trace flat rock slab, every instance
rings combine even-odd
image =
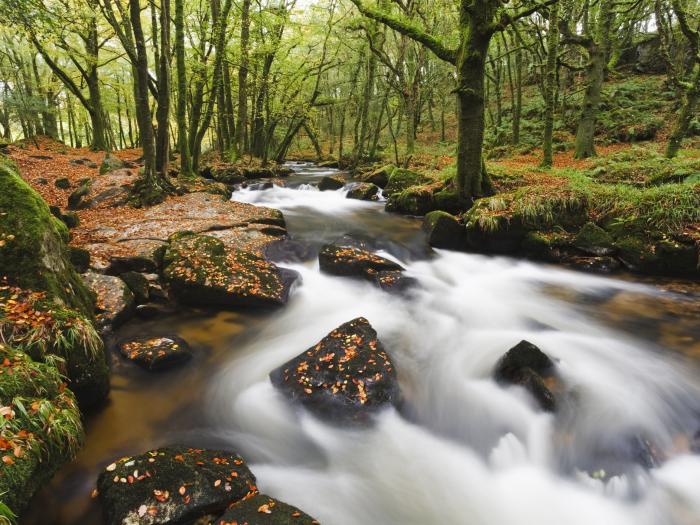
[[[319,525],[319,522],[299,509],[280,501],[265,495],[259,494],[235,503],[220,517],[215,521],[214,525],[246,524],[251,525]]]
[[[342,421],[363,421],[372,411],[398,403],[400,395],[395,367],[377,337],[377,333],[366,319],[360,317],[344,324],[334,330],[314,346],[270,373],[271,383],[288,397],[325,418]]]
[[[165,243],[170,236],[180,231],[211,234],[220,237],[228,247],[261,253],[266,245],[286,234],[284,217],[279,210],[226,200],[220,196],[197,192],[168,198],[165,202],[146,209],[120,208],[105,208],[81,210],[81,225],[73,231],[74,244],[87,247],[97,264],[108,266],[112,257],[152,256],[154,250]]]
[[[216,514],[224,511],[229,504],[257,493],[255,478],[241,457],[233,452],[205,450],[176,446],[157,449],[138,456],[122,458],[108,466],[99,476],[97,486],[106,525],[148,525],[165,524],[176,525],[188,523],[209,514]]]
[[[184,233],[173,236],[163,258],[163,276],[175,298],[184,303],[201,306],[248,307],[272,307],[286,304],[293,285],[298,276],[295,272],[279,268],[256,254],[239,250],[229,250],[220,239],[209,236]]]
[[[144,337],[122,340],[117,345],[120,352],[125,358],[151,371],[159,371],[185,363],[192,357],[192,352],[188,343],[179,337],[171,335]]]
[[[319,253],[320,270],[334,275],[354,277],[360,277],[374,282],[378,272],[391,271],[402,271],[403,267],[399,264],[357,247],[338,244],[327,244],[322,247]]]
[[[86,284],[97,297],[96,306],[97,313],[96,317],[99,325],[104,328],[110,327],[115,328],[126,322],[133,314],[135,307],[135,299],[133,294],[124,281],[117,277],[95,273],[96,272],[87,272],[81,275]]]

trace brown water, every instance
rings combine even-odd
[[[445,252],[431,259],[418,221],[384,213],[381,204],[347,202],[341,192],[314,192],[304,185],[318,179],[324,172],[301,166],[299,178],[290,181],[298,189],[244,192],[239,199],[282,208],[292,236],[313,254],[319,244],[349,232],[404,262],[421,283],[421,291],[405,300],[388,297],[360,283],[320,275],[311,260],[296,266],[305,280],[287,308],[277,312],[222,312],[188,311],[146,322],[133,320],[119,330],[115,337],[167,332],[176,334],[191,343],[196,355],[187,366],[158,374],[147,373],[113,354],[110,403],[86,420],[87,444],[74,461],[62,469],[49,486],[38,495],[23,523],[34,525],[98,525],[101,521],[96,502],[90,498],[99,470],[119,456],[136,454],[163,444],[182,443],[197,447],[230,446],[245,453],[263,489],[305,509],[326,524],[467,523],[473,525],[584,522],[585,513],[577,516],[576,505],[592,508],[589,522],[617,523],[700,523],[691,508],[690,520],[684,520],[650,496],[635,496],[655,510],[650,515],[629,506],[629,494],[601,497],[573,479],[556,464],[532,460],[520,481],[501,477],[500,470],[479,466],[497,450],[510,459],[521,446],[530,451],[552,450],[554,445],[528,443],[516,430],[512,430],[525,445],[503,444],[504,415],[512,413],[513,427],[540,428],[542,417],[526,410],[517,398],[498,398],[495,404],[471,406],[474,392],[493,392],[480,371],[507,348],[508,336],[534,338],[538,345],[566,363],[576,363],[577,352],[590,352],[591,358],[577,363],[584,387],[595,366],[620,375],[629,366],[630,388],[650,388],[626,403],[652,431],[662,425],[648,403],[664,397],[664,409],[683,418],[695,409],[697,399],[685,399],[684,384],[700,385],[700,288],[697,283],[661,282],[652,287],[635,285],[639,278],[605,279],[534,264]],[[331,329],[335,319],[347,320],[358,311],[369,316],[402,372],[402,387],[412,406],[410,422],[391,415],[377,430],[361,435],[326,429],[270,401],[266,373],[280,361],[280,352],[294,356]],[[680,363],[686,372],[677,378],[679,392],[670,392],[674,379],[652,385],[655,374],[634,366],[648,363],[673,379]],[[406,456],[417,462],[417,453],[431,460],[420,467],[422,485],[406,466]],[[595,425],[582,423],[570,431],[588,444]],[[595,406],[587,417],[606,425],[604,406]],[[329,435],[343,448],[318,455]],[[553,508],[550,520],[534,512],[530,506]],[[500,515],[510,501],[523,515]],[[472,497],[468,512],[451,504]],[[479,346],[495,338],[505,340],[488,349]],[[441,483],[452,468],[458,469],[447,486]],[[475,390],[462,398],[461,387]],[[668,399],[656,390],[668,388]],[[515,492],[524,493],[525,501],[516,499]],[[349,482],[357,474],[359,486]],[[609,348],[611,363],[603,357]]]

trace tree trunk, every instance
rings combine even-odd
[[[192,174],[192,163],[188,138],[187,119],[187,75],[185,59],[185,46],[184,42],[185,38],[184,23],[184,0],[175,0],[175,49],[177,76],[177,107],[176,114],[178,133],[178,147],[180,155],[180,174],[185,177],[190,177]]]
[[[155,168],[156,172],[167,176],[169,165],[170,150],[169,123],[171,90],[170,85],[170,0],[161,0],[160,19],[160,45],[158,81],[158,101],[156,115],[157,126],[156,149]]]
[[[241,40],[240,44],[241,54],[241,60],[238,78],[239,83],[238,90],[238,117],[236,127],[236,144],[238,153],[241,154],[248,152],[248,114],[247,102],[248,98],[247,88],[248,66],[248,54],[250,26],[250,12],[251,0],[243,0],[242,4],[241,21]]]
[[[668,142],[665,154],[667,158],[672,159],[677,155],[682,145],[682,141],[687,135],[691,122],[695,115],[695,112],[700,95],[700,65],[696,65],[694,73],[691,81],[691,86],[686,92],[684,96],[683,103]]]
[[[557,81],[557,61],[559,34],[558,24],[559,10],[559,2],[550,7],[549,16],[549,27],[547,47],[547,61],[545,75],[545,104],[544,125],[543,156],[542,166],[546,167],[551,167],[553,162],[553,132],[555,101],[555,93]]]

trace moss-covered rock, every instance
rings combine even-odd
[[[54,474],[62,465],[73,458],[83,441],[83,431],[79,412],[73,394],[65,386],[64,380],[53,365],[34,362],[24,353],[0,343],[0,405],[2,412],[0,423],[0,454],[2,461],[0,468],[0,501],[8,506],[16,515],[20,515],[26,508],[31,498]]]
[[[614,249],[612,236],[604,229],[589,221],[583,226],[574,239],[574,246],[584,252],[596,256],[605,256],[613,253]]]
[[[97,487],[106,525],[154,525],[159,524],[182,525],[193,522],[207,515],[222,513],[229,504],[257,494],[255,478],[239,455],[231,452],[197,449],[179,446],[154,450],[138,456],[122,458],[107,466],[98,478]]]
[[[251,525],[319,525],[319,522],[297,508],[265,495],[259,494],[234,503],[224,514],[214,521],[214,525],[246,524]]]
[[[67,204],[69,210],[77,210],[86,207],[85,198],[89,195],[92,184],[89,178],[84,181],[69,195]]]
[[[356,183],[350,190],[347,195],[347,198],[352,199],[369,201],[372,200],[378,200],[379,187],[371,183]]]
[[[318,186],[320,191],[334,191],[340,189],[344,187],[346,182],[342,176],[338,175],[329,175],[323,177],[320,182]]]
[[[143,304],[149,301],[149,297],[150,283],[144,274],[138,272],[130,271],[120,274],[120,277],[126,284],[133,294],[136,304]]]
[[[99,172],[101,176],[125,167],[125,162],[113,155],[107,152],[100,166]]]
[[[61,177],[61,178],[56,179],[54,183],[55,187],[59,189],[66,189],[70,188],[70,183],[69,179],[65,177]]]
[[[373,184],[381,188],[385,188],[389,181],[390,176],[397,167],[393,165],[386,165],[372,171],[363,175],[360,179],[364,182]]]
[[[315,345],[270,373],[272,384],[294,401],[326,418],[344,421],[365,421],[368,415],[377,410],[398,403],[400,395],[396,371],[390,358],[377,338],[377,333],[365,318],[357,318],[338,327]]]
[[[404,168],[395,168],[391,173],[384,191],[387,196],[391,196],[394,194],[399,193],[413,186],[424,184],[429,181],[424,175]]]
[[[421,216],[435,209],[433,194],[428,187],[422,186],[414,186],[397,193],[395,193],[390,196],[386,206],[387,211],[416,216]]]
[[[20,178],[12,165],[0,158],[0,210],[4,210],[0,214],[0,276],[4,276],[11,282],[25,289],[47,292],[49,296],[60,304],[76,309],[88,315],[92,315],[94,299],[71,264],[67,245],[68,231],[65,225],[51,214],[48,206],[34,190]]]
[[[423,224],[423,229],[427,232],[429,244],[434,247],[455,250],[462,250],[466,249],[467,232],[463,224],[460,223],[458,218],[444,211],[434,211],[426,214]]]
[[[324,272],[340,276],[363,278],[370,281],[374,281],[377,274],[384,271],[402,271],[403,267],[399,264],[348,243],[340,242],[324,245],[319,252],[320,269]]]
[[[69,256],[70,260],[74,267],[77,272],[81,274],[87,272],[90,267],[91,255],[89,251],[83,248],[78,247],[74,246],[69,246]]]
[[[256,254],[239,250],[227,250],[223,242],[217,238],[185,232],[173,235],[163,257],[163,277],[177,299],[188,304],[203,306],[251,307],[272,307],[286,304],[292,287],[298,276],[295,272],[279,268]]]

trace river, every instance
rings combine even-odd
[[[26,524],[100,524],[98,505],[88,497],[100,468],[116,457],[171,443],[235,449],[247,459],[262,491],[301,508],[325,525],[408,524],[522,525],[539,524],[700,524],[700,456],[688,452],[700,426],[700,310],[697,291],[683,283],[649,284],[638,279],[601,277],[532,262],[428,249],[418,220],[384,213],[383,204],[345,199],[346,190],[320,192],[313,184],[332,171],[297,162],[285,187],[237,190],[232,199],[283,210],[291,238],[269,254],[303,278],[286,308],[270,313],[189,311],[151,321],[132,321],[119,330],[119,337],[167,329],[190,341],[198,354],[186,367],[153,376],[113,356],[113,389],[109,405],[86,420],[87,446],[38,497]],[[267,373],[312,345],[337,326],[360,315],[370,320],[396,365],[405,402],[400,411],[386,409],[369,428],[338,428],[291,407],[272,387]],[[381,254],[401,262],[418,285],[403,295],[389,294],[364,282],[320,273],[315,255],[319,246],[349,233]],[[494,365],[507,350],[525,338],[554,358],[570,396],[555,415],[539,411],[522,389],[500,387],[490,378]],[[649,468],[649,449],[658,462]]]

